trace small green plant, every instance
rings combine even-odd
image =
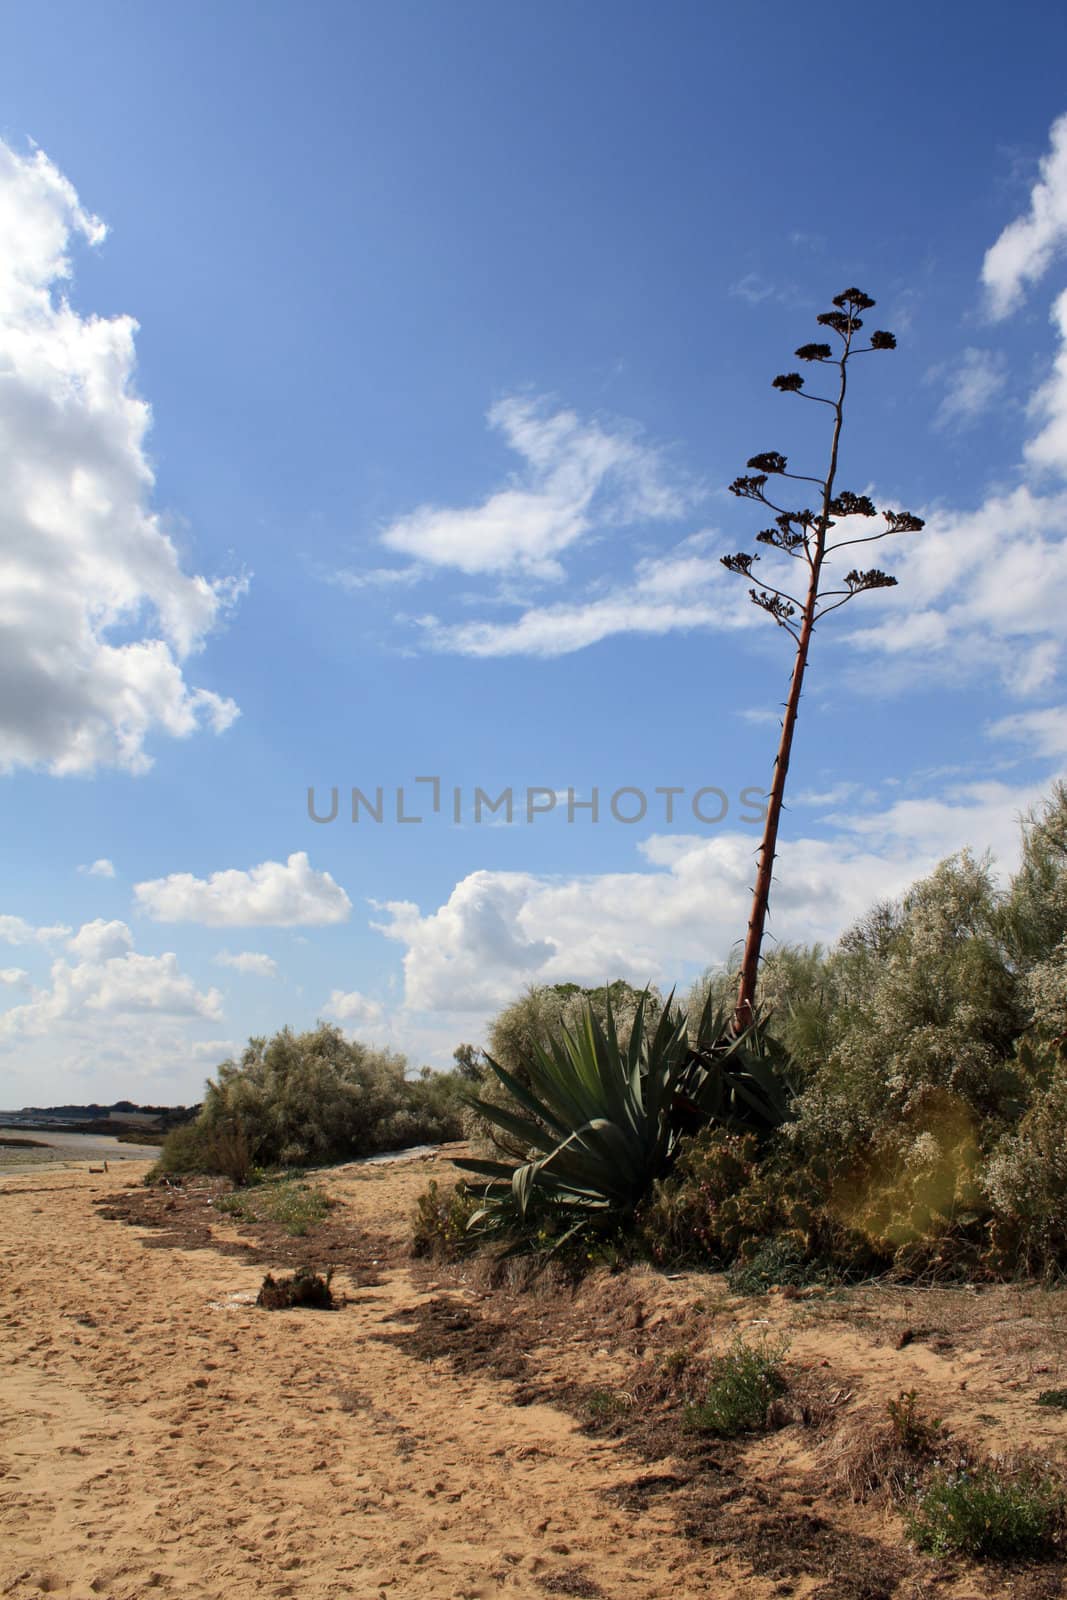
[[[1035,1469],[1012,1475],[989,1462],[957,1470],[935,1469],[906,1517],[909,1533],[919,1548],[935,1556],[959,1555],[998,1559],[1037,1557],[1049,1554],[1063,1518],[1063,1497],[1057,1483]]]
[[[323,1221],[334,1203],[323,1189],[301,1181],[284,1181],[275,1183],[265,1183],[253,1189],[222,1197],[217,1203],[217,1209],[247,1222],[274,1222],[282,1226],[290,1236],[305,1237],[311,1227]]]
[[[759,1245],[749,1259],[738,1263],[727,1274],[727,1281],[732,1292],[739,1295],[753,1295],[765,1293],[772,1287],[789,1285],[798,1286],[812,1283],[818,1275],[804,1259],[799,1243],[788,1235],[774,1235]]]
[[[693,1430],[727,1438],[762,1429],[765,1425],[768,1407],[773,1399],[785,1391],[787,1384],[782,1369],[787,1347],[784,1343],[771,1344],[765,1339],[757,1344],[749,1344],[739,1335],[724,1355],[714,1358],[707,1393],[703,1401],[689,1406],[685,1412],[687,1425]]]
[[[1041,1406],[1058,1409],[1067,1409],[1067,1388],[1043,1390],[1038,1396],[1036,1403]]]
[[[901,1391],[897,1398],[887,1400],[886,1409],[895,1442],[910,1455],[925,1457],[931,1455],[943,1438],[945,1432],[940,1418],[931,1419],[924,1416],[919,1408],[917,1391],[913,1390]]]
[[[593,1392],[588,1398],[587,1407],[590,1417],[594,1421],[608,1421],[630,1410],[631,1402],[629,1397],[607,1390],[600,1389]]]
[[[413,1256],[437,1259],[453,1259],[472,1249],[474,1242],[468,1233],[468,1224],[478,1205],[463,1183],[442,1190],[436,1180],[431,1180],[427,1189],[417,1198],[411,1246]]]

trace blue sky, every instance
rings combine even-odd
[[[859,283],[900,345],[858,371],[840,481],[928,518],[924,534],[881,549],[900,589],[863,597],[819,631],[795,750],[773,928],[777,938],[824,938],[967,843],[1011,867],[1020,818],[1067,762],[1067,540],[1067,100],[1062,81],[1067,15],[1053,3],[933,12],[909,3],[848,21],[830,6],[417,4],[11,7],[0,69],[0,647],[4,884],[0,907],[0,1104],[91,1098],[195,1099],[207,1070],[253,1034],[329,1016],[354,1034],[437,1064],[530,981],[685,982],[727,956],[743,930],[756,834],[739,794],[768,784],[789,645],[718,563],[761,525],[725,488],[755,450],[782,449],[800,470],[823,471],[822,416],[770,388],[835,292]],[[516,792],[517,821],[473,820],[474,789]],[[391,821],[346,821],[351,786],[382,791]],[[624,785],[649,796],[641,822],[614,821],[608,799]],[[708,785],[729,798],[722,822],[696,820],[690,799]],[[561,796],[552,813],[518,821],[530,785]],[[308,819],[307,786],[342,802],[333,824]],[[601,819],[565,809],[598,789]],[[397,785],[423,823],[395,821]],[[414,778],[442,780],[439,815]],[[668,823],[661,786],[683,789]]]

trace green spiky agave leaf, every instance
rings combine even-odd
[[[617,1048],[612,1057],[603,1032],[588,1010],[574,1031],[561,1024],[558,1034],[551,1039],[548,1051],[537,1045],[528,1068],[539,1092],[548,1100],[571,1129],[605,1115],[621,1125],[632,1122],[631,1112],[619,1090],[618,1078],[621,1071],[622,1058]]]
[[[493,1127],[511,1135],[524,1150],[532,1148],[548,1153],[559,1143],[560,1135],[541,1123],[513,1112],[506,1107],[471,1096],[466,1102],[473,1108],[480,1112]]]
[[[640,1095],[631,1094],[625,1058],[619,1047],[614,1018],[609,997],[606,1008],[606,1023],[603,1027],[590,1008],[587,1047],[591,1054],[590,1065],[596,1092],[606,1115],[620,1130],[625,1129],[635,1139],[640,1139],[643,1107]]]
[[[509,1183],[514,1168],[515,1162],[505,1162],[473,1157],[454,1157],[451,1164],[463,1171],[493,1179],[506,1179]]]
[[[626,1056],[626,1071],[629,1091],[635,1102],[643,1099],[641,1080],[646,1028],[645,1012],[648,993],[647,988],[640,996],[633,1020]]]
[[[639,998],[626,1050],[621,1049],[610,996],[603,1023],[589,1005],[573,1028],[562,1023],[543,1046],[535,1043],[525,1064],[530,1088],[493,1062],[497,1076],[526,1116],[479,1101],[478,1109],[495,1125],[525,1146],[529,1158],[477,1164],[463,1159],[456,1164],[486,1180],[477,1230],[487,1236],[524,1235],[532,1243],[535,1217],[542,1237],[544,1217],[579,1227],[597,1218],[628,1213],[669,1166],[694,1115],[720,1121],[726,1127],[764,1132],[780,1124],[788,1109],[788,1096],[764,1035],[756,1025],[734,1039],[724,1010],[705,1003],[692,1045],[684,1013],[675,1008],[673,992],[652,1025],[647,1012],[647,993]]]
[[[661,1015],[656,1029],[644,1052],[642,1092],[647,1134],[658,1137],[660,1124],[672,1105],[678,1089],[688,1070],[688,1048],[685,1018],[668,1004]]]
[[[535,1118],[553,1128],[559,1137],[565,1137],[574,1124],[560,1118],[553,1106],[527,1088],[519,1079],[488,1055],[486,1061],[496,1076],[517,1102],[521,1105]],[[464,1096],[468,1103],[473,1103],[474,1097]],[[531,1079],[536,1080],[536,1072],[531,1070]],[[530,1069],[534,1068],[537,1063],[531,1062]],[[479,1106],[485,1106],[486,1102],[478,1102]],[[490,1104],[489,1111],[495,1109]]]

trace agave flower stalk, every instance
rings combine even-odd
[[[861,314],[875,305],[875,300],[853,287],[834,297],[833,308],[816,319],[837,338],[837,348],[822,342],[803,345],[795,353],[799,359],[834,372],[829,395],[808,394],[799,372],[783,373],[773,379],[775,389],[830,408],[832,418],[829,460],[824,478],[789,472],[787,457],[776,451],[762,452],[747,461],[750,474],[736,478],[729,488],[737,497],[755,501],[774,513],[774,525],[756,534],[756,541],[800,564],[800,593],[768,583],[761,586],[752,569],[761,556],[742,552],[720,558],[727,569],[755,582],[749,593],[752,602],[769,614],[794,642],[795,656],[772,779],[743,954],[733,1024],[734,1034],[743,1033],[753,1022],[760,959],[769,907],[778,833],[795,730],[813,633],[819,620],[866,591],[895,586],[898,580],[878,568],[853,568],[833,587],[824,587],[824,567],[835,551],[875,542],[894,534],[921,531],[924,521],[908,512],[879,511],[867,496],[836,488],[850,361],[863,354],[895,349],[894,334],[879,329],[863,344]],[[771,477],[811,484],[817,489],[817,510],[783,508],[766,491]],[[853,536],[854,518],[871,519],[881,516],[885,524],[876,532]],[[843,538],[830,537],[836,527],[850,535]]]

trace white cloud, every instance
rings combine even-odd
[[[933,368],[928,375],[930,381],[940,380],[944,384],[945,392],[935,417],[935,426],[942,428],[963,428],[975,422],[989,407],[1006,382],[1006,359],[1002,353],[967,346],[963,351],[954,366]]]
[[[1031,191],[1029,211],[1009,224],[986,254],[982,271],[992,317],[999,319],[1016,309],[1023,299],[1024,284],[1037,282],[1067,243],[1067,114],[1053,123],[1050,133],[1050,149],[1040,162],[1040,178]]]
[[[15,967],[0,968],[0,985],[7,987],[16,987],[23,988],[29,986],[29,974],[23,969]]]
[[[268,860],[248,871],[233,869],[218,871],[205,880],[184,872],[134,885],[138,907],[158,922],[194,922],[207,926],[311,926],[345,922],[351,910],[350,898],[328,873],[312,870],[306,852],[292,853],[285,864]]]
[[[1025,452],[1027,463],[1041,471],[1050,471],[1067,476],[1067,291],[1063,291],[1054,303],[1051,314],[1051,320],[1058,333],[1060,343],[1051,372],[1035,393],[1030,404],[1030,415],[1042,424],[1037,434],[1026,443]]]
[[[405,1008],[416,1013],[436,1011],[486,1017],[533,982],[578,981],[592,986],[622,975],[637,984],[686,982],[706,966],[727,958],[746,920],[750,899],[756,837],[738,832],[705,837],[658,834],[638,847],[645,863],[639,870],[556,879],[521,873],[478,871],[459,881],[443,906],[425,915],[411,902],[390,902],[376,928],[404,946]],[[940,798],[902,801],[878,813],[837,817],[835,837],[783,840],[772,902],[771,933],[780,940],[831,941],[880,899],[895,897],[944,857],[968,843],[980,852],[990,848],[1006,866],[1018,860],[1019,818],[1040,797],[1037,789],[982,784],[959,787]]]
[[[117,875],[114,865],[108,858],[99,858],[90,864],[80,865],[77,869],[79,873],[92,876],[107,878],[113,878]]]
[[[129,928],[123,921],[108,921],[98,919],[84,925],[68,942],[67,949],[81,961],[99,962],[122,955],[133,948],[133,939]]]
[[[436,649],[480,658],[522,655],[546,658],[568,654],[619,634],[657,635],[693,629],[735,629],[750,625],[749,608],[741,604],[718,558],[699,555],[683,547],[669,556],[639,561],[632,582],[588,601],[529,608],[511,622],[470,621],[447,626],[430,617],[421,620],[428,642]]]
[[[38,943],[49,944],[65,938],[72,932],[70,926],[59,924],[39,927],[35,927],[20,917],[12,915],[0,915],[0,940],[15,945]]]
[[[228,951],[221,951],[215,958],[216,964],[229,967],[245,975],[269,978],[277,975],[278,970],[276,961],[267,954],[255,952],[246,952],[232,953]]]
[[[1029,745],[1035,755],[1055,760],[1067,758],[1067,706],[1062,705],[1015,714],[994,722],[986,729],[990,736]]]
[[[139,773],[151,764],[145,744],[156,731],[182,738],[205,724],[219,732],[238,715],[233,701],[187,683],[182,664],[203,642],[237,588],[183,572],[175,546],[150,506],[153,477],[144,448],[151,412],[134,388],[136,322],[128,316],[80,316],[61,295],[62,282],[70,276],[69,249],[74,240],[100,243],[105,227],[81,207],[73,187],[39,150],[21,157],[0,140],[0,482],[4,483],[0,543],[3,564],[4,628],[0,651],[0,771],[26,766],[69,775],[111,765]]]
[[[128,948],[121,954],[107,955],[103,943],[98,954],[89,938],[83,947],[72,951],[78,958],[73,963],[61,958],[51,965],[51,988],[35,990],[30,1000],[0,1014],[0,1042],[9,1044],[24,1038],[49,1036],[53,1050],[62,1050],[65,1030],[88,1023],[101,1026],[105,1035],[116,1027],[128,1033],[131,1021],[145,1015],[171,1019],[220,1019],[222,996],[215,988],[202,993],[179,967],[175,953],[145,957]]]
[[[846,636],[859,648],[897,659],[908,679],[928,678],[937,668],[957,679],[995,672],[1010,692],[1025,695],[1040,691],[1053,681],[1062,648],[1064,616],[1067,612],[1067,494],[1040,496],[1025,485],[1007,494],[993,494],[973,512],[933,511],[922,533],[893,542],[891,569],[900,579],[900,587],[884,594],[880,618]]]
[[[832,805],[837,805],[855,795],[860,788],[858,783],[843,780],[824,791],[800,791],[790,796],[790,804],[794,806],[810,807],[820,809]]]
[[[560,555],[598,527],[678,517],[693,501],[690,489],[667,482],[661,453],[642,443],[634,425],[582,421],[572,410],[551,411],[545,404],[512,396],[491,408],[487,419],[525,463],[522,471],[512,483],[475,505],[455,508],[425,505],[391,523],[380,536],[388,549],[412,559],[418,566],[454,568],[468,574],[519,572],[542,579],[561,579]],[[364,581],[383,582],[381,572],[364,575]]]
[[[327,1013],[342,1022],[351,1022],[373,1025],[381,1023],[384,1015],[384,1009],[380,1002],[371,999],[357,991],[345,992],[335,988],[331,993],[326,1007]]]
[[[215,1065],[239,1056],[242,1048],[239,1042],[227,1039],[207,1039],[193,1042],[189,1047],[188,1054],[197,1061],[208,1061]]]
[[[472,1010],[494,1004],[504,984],[509,994],[552,959],[554,943],[524,937],[521,918],[537,880],[525,874],[478,871],[458,883],[447,903],[425,919],[412,902],[390,902],[376,907],[388,917],[372,926],[407,947],[404,959],[406,1003],[416,1009]]]
[[[752,306],[759,306],[771,300],[786,307],[795,308],[802,303],[802,297],[794,284],[777,284],[754,272],[749,272],[731,284],[728,292],[733,297],[742,299]],[[818,237],[795,234],[791,236],[791,242],[800,243]]]
[[[369,570],[341,569],[329,576],[331,582],[349,591],[356,591],[371,588],[409,587],[422,580],[427,574],[427,568],[414,563],[405,567],[367,569]]]

